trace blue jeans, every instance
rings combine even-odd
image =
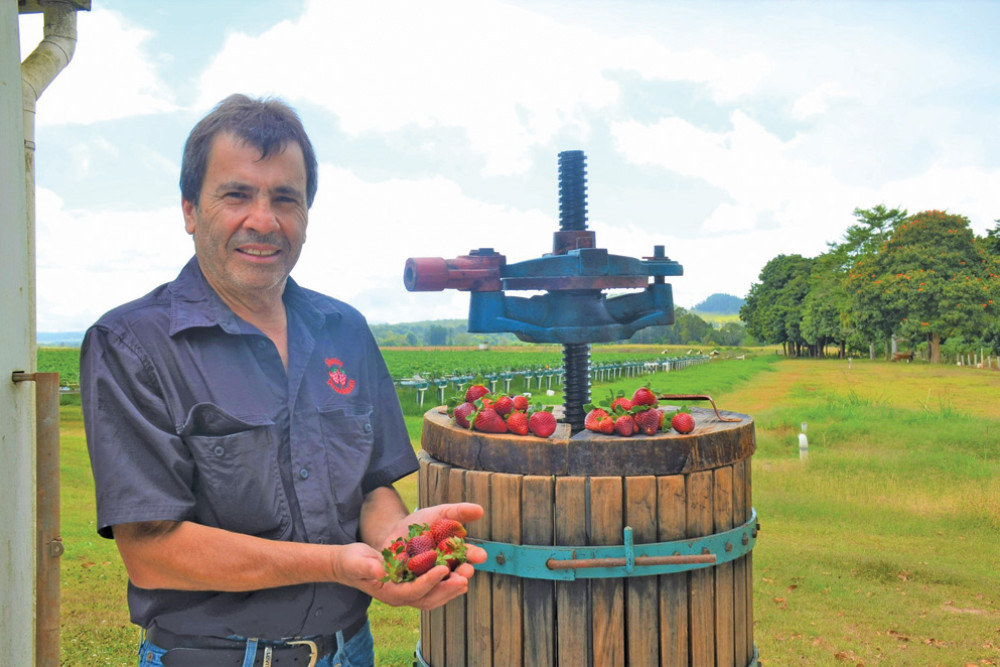
[[[374,651],[370,623],[366,621],[365,625],[348,641],[344,642],[342,634],[338,632],[338,650],[334,654],[321,657],[315,667],[374,667]],[[139,648],[138,667],[162,667],[161,658],[166,651],[150,643],[144,636]],[[247,667],[252,667],[255,659],[256,646],[249,646],[243,664]]]

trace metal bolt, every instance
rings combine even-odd
[[[65,549],[64,545],[61,538],[56,538],[48,543],[49,556],[54,557],[60,557],[64,553]]]
[[[749,543],[749,537],[747,534],[743,534],[742,539],[742,545],[746,547]]]
[[[496,560],[498,564],[502,565],[505,564],[506,559],[503,553],[501,553],[496,556]]]
[[[725,551],[730,553],[733,549],[733,545],[730,541],[725,544]]]

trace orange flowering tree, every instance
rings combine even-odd
[[[918,213],[895,224],[887,239],[875,252],[859,257],[846,280],[847,291],[859,312],[890,327],[892,332],[906,338],[925,337],[929,345],[931,361],[940,361],[940,346],[947,338],[958,335],[978,340],[995,324],[1000,313],[996,300],[1000,299],[999,260],[971,230],[969,220],[963,216],[932,210]]]

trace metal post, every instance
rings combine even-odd
[[[36,569],[36,667],[58,667],[60,663],[60,558],[64,550],[60,532],[60,445],[59,422],[59,373],[26,373],[16,372],[11,376],[14,382],[35,381],[36,388]]]

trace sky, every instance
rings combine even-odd
[[[744,297],[766,263],[780,254],[820,255],[855,222],[853,210],[883,204],[915,213],[932,208],[966,216],[980,236],[1000,219],[1000,41],[1000,1],[699,1],[487,0],[346,2],[339,0],[92,1],[92,12],[80,12],[75,58],[38,100],[36,123],[37,245],[37,327],[40,332],[83,331],[104,312],[174,278],[194,249],[184,229],[178,183],[182,147],[191,126],[230,93],[281,97],[299,112],[319,156],[319,191],[310,213],[307,243],[292,276],[301,284],[352,303],[374,324],[467,317],[469,298],[465,292],[409,293],[401,281],[407,257],[455,257],[490,246],[512,263],[540,257],[550,251],[558,227],[558,153],[582,149],[587,160],[588,228],[610,254],[646,258],[660,244],[684,272],[670,279],[675,304],[689,309],[715,292]],[[42,39],[40,14],[19,19],[22,58]]]

